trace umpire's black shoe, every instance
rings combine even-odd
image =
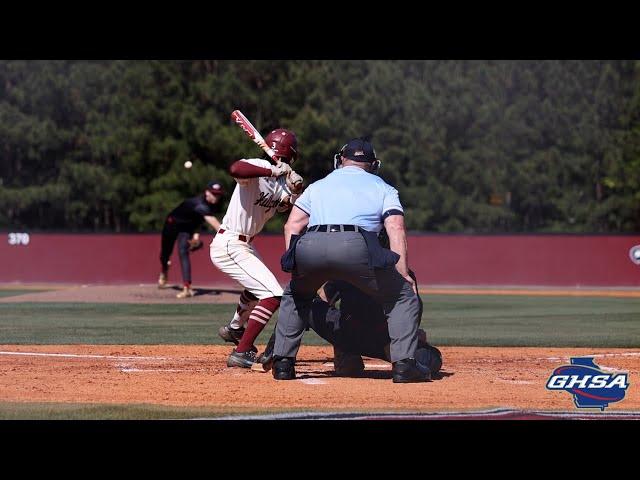
[[[273,363],[272,372],[274,379],[279,380],[288,380],[295,379],[296,375],[294,365],[296,360],[291,358],[285,357],[276,357]]]
[[[392,374],[393,383],[407,383],[422,382],[431,380],[431,374],[429,369],[425,368],[420,368],[416,363],[415,359],[409,358],[393,363]]]

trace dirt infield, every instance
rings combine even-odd
[[[191,407],[198,406],[229,408],[240,413],[244,411],[278,412],[295,410],[316,411],[383,411],[416,412],[488,410],[497,408],[577,411],[568,392],[548,391],[544,386],[554,368],[569,361],[569,356],[595,355],[597,363],[605,370],[629,372],[629,386],[625,399],[610,406],[606,411],[640,411],[640,391],[636,385],[640,371],[640,349],[442,347],[444,362],[441,378],[424,384],[394,384],[390,379],[390,365],[380,360],[366,359],[366,378],[341,378],[333,376],[332,351],[329,347],[302,347],[298,359],[298,379],[291,381],[275,381],[270,374],[226,367],[227,346],[147,346],[61,345],[52,346],[0,345],[0,402],[41,402],[123,404],[149,404]]]
[[[0,290],[50,290],[43,292],[26,293],[0,298],[0,303],[49,302],[110,303],[148,304],[188,303],[236,303],[242,288],[232,285],[194,287],[197,295],[188,299],[177,299],[176,295],[181,289],[179,285],[171,285],[164,289],[158,289],[155,284],[121,285],[71,285],[49,284],[0,284]],[[603,297],[640,298],[640,289],[631,288],[625,289],[590,289],[575,288],[577,289],[535,287],[524,288],[494,287],[428,287],[420,289],[420,293],[428,295],[497,295],[520,296],[575,297]]]
[[[105,303],[149,304],[198,303],[209,304],[213,303],[230,304],[236,303],[241,290],[232,286],[224,287],[195,287],[196,296],[186,299],[177,299],[175,295],[182,290],[178,285],[172,285],[160,290],[156,285],[142,284],[140,285],[55,285],[51,287],[51,291],[28,293],[0,298],[0,302],[6,303],[41,302]],[[0,288],[9,289],[6,285],[0,284]],[[45,289],[47,285],[40,285],[40,288]],[[27,289],[21,285],[21,289]]]

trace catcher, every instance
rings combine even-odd
[[[186,298],[193,297],[195,293],[191,286],[191,267],[189,254],[202,248],[203,244],[197,231],[205,221],[217,232],[220,227],[220,221],[213,215],[220,210],[224,190],[220,182],[214,180],[209,182],[206,189],[202,195],[187,199],[170,212],[165,221],[162,232],[160,260],[162,269],[158,280],[158,288],[166,287],[168,279],[169,260],[177,239],[183,282],[183,290],[177,294],[177,298]]]
[[[361,356],[381,359],[390,363],[390,339],[383,308],[361,291],[347,282],[327,282],[319,291],[312,304],[309,327],[334,347],[334,368],[337,376],[356,377],[362,375],[365,367]],[[416,365],[424,371],[428,370],[432,378],[439,373],[442,365],[442,356],[440,351],[428,343],[426,331],[418,329],[418,347],[415,352]],[[264,353],[258,357],[258,365],[252,369],[266,371],[271,368],[275,338],[275,333],[270,339]],[[424,308],[420,299],[420,317]],[[417,284],[414,273],[410,271],[410,275]],[[340,308],[335,307],[340,300]]]

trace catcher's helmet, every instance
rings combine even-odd
[[[441,351],[434,346],[426,344],[428,345],[416,349],[414,356],[417,365],[419,369],[423,369],[426,367],[432,374],[436,374],[440,372],[443,363]]]
[[[298,157],[298,153],[297,138],[294,132],[286,129],[275,129],[269,133],[265,139],[265,141],[270,148],[275,152],[278,157],[287,159],[289,164],[293,164]]]

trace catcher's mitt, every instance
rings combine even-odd
[[[292,194],[298,194],[302,192],[303,188],[303,178],[299,174],[292,170],[286,177],[286,182],[289,189]]]
[[[196,239],[198,240],[192,238],[188,241],[189,245],[189,251],[192,252],[196,251],[203,247],[203,243],[200,239]]]

